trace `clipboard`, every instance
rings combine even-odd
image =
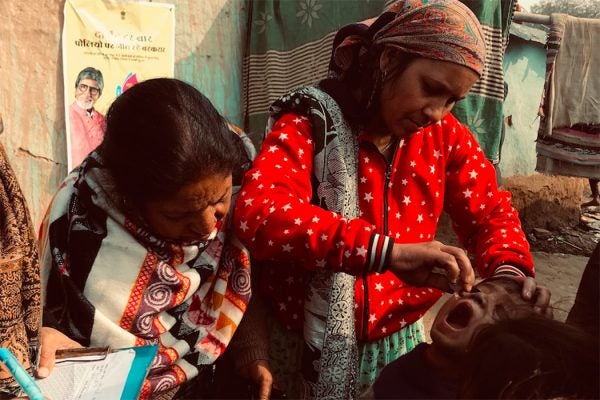
[[[37,381],[43,392],[51,398],[59,398],[63,399],[74,398],[83,399],[116,398],[123,400],[137,399],[152,362],[158,350],[157,344],[144,346],[115,349],[108,347],[80,348],[56,350],[56,367],[49,377]],[[67,393],[65,387],[69,388]]]

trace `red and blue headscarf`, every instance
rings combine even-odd
[[[412,54],[426,58],[456,63],[474,70],[480,77],[483,73],[485,56],[485,43],[482,29],[477,19],[467,6],[456,0],[399,0],[391,5],[378,17],[346,26],[340,30],[335,40],[330,67],[331,72],[343,79],[346,72],[370,56],[379,54],[384,47],[392,47],[404,53]]]

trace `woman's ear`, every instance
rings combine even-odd
[[[380,55],[379,66],[381,72],[385,74],[389,73],[399,64],[400,56],[400,52],[392,47],[387,47],[383,49]]]

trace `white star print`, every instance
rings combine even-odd
[[[269,240],[268,243],[269,246],[273,246],[274,244],[275,243],[271,240]]]
[[[281,208],[286,212],[293,207],[290,205],[292,204],[288,203]]]
[[[472,179],[476,179],[478,174],[475,170],[473,170],[469,172],[470,178]]]
[[[313,230],[312,229],[308,229],[307,232],[307,233],[310,237],[313,233]]]
[[[413,167],[415,167],[416,166],[416,162],[412,160],[410,162],[410,166]]]
[[[293,248],[290,244],[286,244],[282,246],[282,250],[285,252],[290,252],[294,249]]]
[[[430,165],[430,173],[433,174],[435,173],[435,167],[434,165]]]
[[[365,194],[364,199],[365,201],[369,202],[374,199],[373,198],[373,197],[371,192]]]
[[[406,186],[408,182],[407,179],[402,179],[401,184],[402,182],[402,185]]]
[[[254,180],[258,180],[261,175],[262,175],[260,171],[257,171],[252,174],[252,179]]]
[[[369,321],[369,323],[375,323],[373,322],[377,321],[376,314],[370,314]]]
[[[295,225],[301,225],[302,221],[300,218],[296,218],[294,221]]]
[[[418,214],[417,221],[418,223],[422,223],[423,219],[423,215],[422,214]]]
[[[298,124],[302,122],[302,119],[298,118],[296,118],[292,121],[297,124]]]
[[[316,216],[315,216],[312,218],[312,222],[317,223],[318,223],[320,219]]]
[[[244,232],[249,229],[248,224],[247,226],[247,221],[241,221],[240,225],[240,229]]]
[[[381,292],[383,289],[383,285],[382,287],[381,283],[377,282],[379,283],[376,283],[375,288],[377,291]]]
[[[441,152],[439,150],[435,150],[434,152],[434,156],[437,160],[441,155]]]
[[[364,162],[368,164],[370,160],[369,157],[364,157]]]
[[[361,177],[360,179],[361,183],[365,183],[367,182],[367,178],[365,177]]]
[[[356,249],[356,255],[359,256],[366,256],[366,248],[363,246],[362,246]]]
[[[321,240],[324,241],[326,241],[328,239],[328,235],[324,234],[321,235]]]
[[[326,265],[326,261],[323,259],[321,259],[316,261],[316,266],[319,268],[324,268]]]
[[[466,198],[470,198],[472,197],[472,193],[474,193],[470,190],[468,188],[465,192],[464,190],[463,193],[465,197]]]
[[[404,196],[404,200],[402,202],[407,205],[409,205],[411,203],[410,196]]]

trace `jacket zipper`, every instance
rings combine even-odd
[[[398,147],[398,141],[394,145],[394,152],[389,163],[381,153],[380,154],[384,159],[386,166],[383,195],[383,234],[387,236],[388,226],[388,203],[387,196],[390,180],[391,180],[392,166],[395,159]],[[369,292],[368,287],[367,272],[363,271],[363,290],[364,294],[363,303],[363,333],[362,331],[363,342],[368,340],[369,309]]]

